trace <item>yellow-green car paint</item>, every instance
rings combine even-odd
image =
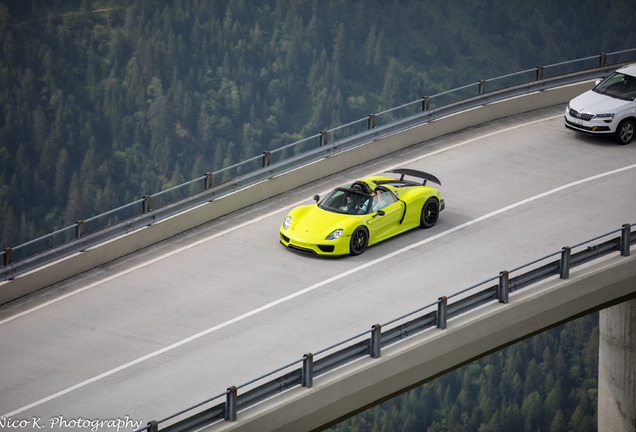
[[[446,207],[437,188],[425,185],[427,180],[440,183],[434,176],[420,171],[405,169],[392,171],[401,175],[401,179],[385,176],[373,176],[347,184],[335,189],[322,201],[309,205],[298,206],[289,212],[280,227],[280,241],[283,245],[299,251],[309,252],[321,255],[342,255],[349,254],[356,255],[363,252],[366,247],[417,227],[429,227],[435,224],[440,211]],[[365,214],[347,214],[340,209],[345,207],[326,208],[322,204],[333,196],[332,203],[348,192],[352,192],[355,185],[362,187],[367,193],[353,194],[358,198],[368,195],[372,201],[371,192],[380,189],[385,193],[391,193],[394,197],[383,195],[390,202],[383,207],[380,212],[369,209]],[[424,178],[423,184],[403,179],[405,174]],[[429,221],[423,222],[423,211],[429,216],[437,211]],[[343,231],[334,239],[332,233]],[[356,243],[352,244],[352,235]],[[427,209],[423,209],[426,203]],[[356,230],[362,230],[355,234]]]

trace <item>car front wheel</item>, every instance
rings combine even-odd
[[[632,141],[634,134],[635,124],[634,120],[630,119],[624,119],[618,126],[614,136],[615,141],[620,144],[624,145],[628,144]]]
[[[429,228],[436,224],[439,214],[439,203],[436,198],[430,197],[425,203],[422,208],[421,217],[421,222],[420,226],[423,228]]]
[[[368,242],[369,238],[367,230],[363,227],[358,227],[351,236],[350,243],[350,254],[355,256],[356,255],[360,255],[366,249]]]

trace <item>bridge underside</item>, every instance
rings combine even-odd
[[[311,388],[296,387],[268,400],[239,412],[237,421],[216,423],[207,427],[203,431],[319,431],[344,419],[485,355],[564,322],[586,314],[636,298],[636,256],[621,256],[603,259],[580,268],[567,279],[549,279],[528,290],[511,293],[509,304],[494,303],[471,311],[449,321],[446,329],[432,329],[385,348],[379,358],[364,358],[325,375],[315,378]],[[629,373],[633,376],[636,365],[632,362]],[[636,402],[636,395],[632,395],[632,405]]]

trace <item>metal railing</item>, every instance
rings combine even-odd
[[[634,48],[545,66],[541,66],[490,79],[485,79],[454,89],[416,100],[319,133],[213,172],[208,172],[190,181],[151,195],[145,195],[137,200],[88,219],[80,220],[69,226],[14,247],[6,247],[0,251],[0,281],[11,279],[21,274],[169,217],[239,189],[291,170],[306,164],[414,126],[461,111],[500,100],[594,78],[608,73],[619,65],[636,59],[636,48]]]
[[[508,303],[510,293],[537,283],[550,277],[557,276],[562,279],[568,279],[571,269],[617,251],[622,256],[630,256],[631,245],[636,244],[636,237],[632,228],[633,224],[624,224],[621,228],[569,247],[565,247],[560,250],[508,271],[503,271],[491,278],[450,295],[441,297],[436,301],[383,324],[375,324],[368,330],[321,350],[303,355],[300,359],[238,386],[234,386],[210,398],[158,421],[151,421],[135,432],[179,432],[190,431],[220,421],[237,421],[239,411],[277,395],[290,388],[300,386],[310,388],[315,378],[363,357],[379,358],[383,348],[428,329],[434,328],[447,329],[449,318],[458,316],[479,306],[492,302]],[[172,420],[172,424],[159,428]]]

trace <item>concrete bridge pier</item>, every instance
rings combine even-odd
[[[636,298],[602,310],[599,314],[599,365],[598,388],[598,430],[613,432],[636,432]]]

